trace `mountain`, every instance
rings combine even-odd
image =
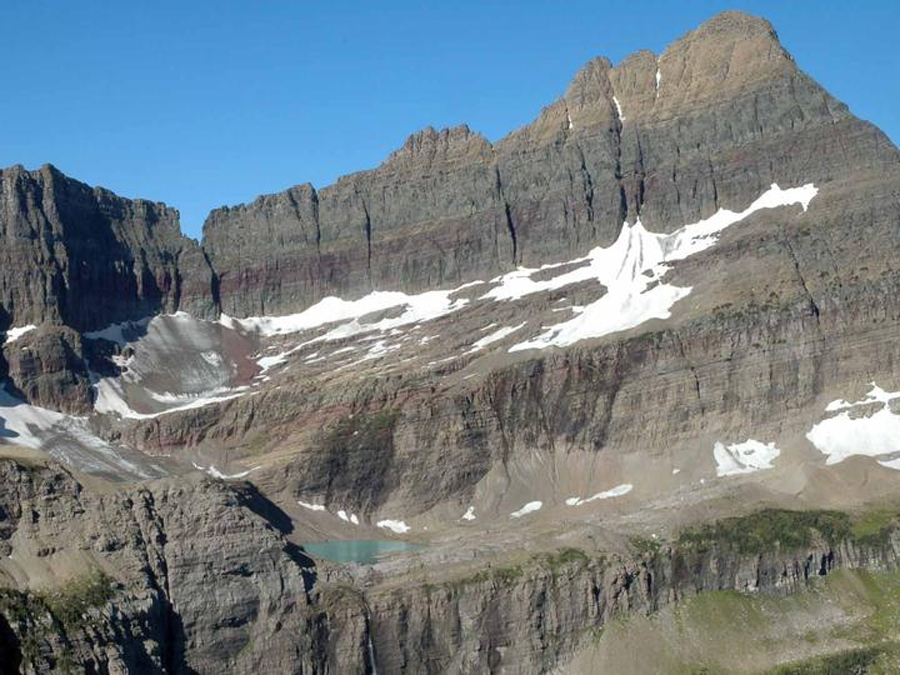
[[[307,184],[209,214],[199,244],[181,235],[174,209],[85,186],[48,166],[30,172],[16,166],[0,173],[0,327],[3,331],[0,472],[0,655],[34,673],[68,665],[101,672],[587,672],[623,658],[601,632],[643,614],[656,621],[734,590],[749,598],[843,591],[842,583],[892,588],[898,549],[896,494],[900,429],[900,276],[894,254],[900,235],[900,154],[879,129],[855,116],[797,67],[766,20],[726,11],[655,55],[643,50],[615,65],[600,57],[583,66],[565,91],[531,123],[493,144],[465,126],[416,132],[376,169],[346,176],[322,190]],[[796,628],[802,647],[756,654],[760,669],[803,658],[892,658],[895,643],[859,617],[882,608],[868,595],[835,612],[815,640]],[[420,545],[408,553],[344,565],[316,552],[315,542],[374,539]],[[658,652],[640,667],[749,669],[736,654],[711,655],[698,647],[696,655]],[[799,627],[808,618],[769,604]]]

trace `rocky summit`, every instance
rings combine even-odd
[[[661,55],[641,50],[617,64],[597,57],[528,125],[493,143],[465,126],[417,131],[379,166],[318,189],[307,183],[209,214],[200,243],[181,235],[176,209],[85,185],[49,166],[0,172],[0,672],[433,673],[894,672],[900,671],[900,499],[900,152],[877,127],[860,119],[796,66],[768,21],[726,11],[670,45]]]

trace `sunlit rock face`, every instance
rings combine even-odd
[[[209,214],[201,244],[182,238],[173,209],[84,186],[49,167],[30,172],[15,166],[0,175],[0,452],[19,454],[0,468],[0,502],[0,561],[0,577],[22,589],[62,580],[71,557],[115,576],[128,589],[95,611],[99,633],[75,651],[80,666],[238,672],[551,671],[578,650],[583,631],[634,610],[653,611],[696,590],[793,591],[837,566],[894,566],[895,538],[871,543],[811,536],[801,550],[743,553],[712,546],[696,550],[673,549],[685,524],[768,505],[849,509],[896,494],[900,449],[894,446],[900,406],[900,278],[897,267],[900,160],[891,142],[798,70],[766,21],[729,11],[655,55],[643,50],[617,64],[594,58],[533,122],[493,144],[466,127],[418,132],[379,166],[320,189],[305,185]],[[421,543],[412,554],[356,566],[317,564],[295,548],[306,540],[368,541],[385,539]],[[144,647],[130,654],[114,620],[121,615]],[[57,652],[63,639],[45,630],[44,657]]]

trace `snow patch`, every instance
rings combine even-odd
[[[36,329],[37,325],[30,324],[22,326],[9,328],[5,333],[0,333],[0,336],[4,336],[4,346],[11,344],[26,334]]]
[[[826,405],[826,412],[841,412],[814,425],[806,435],[807,439],[820,451],[827,456],[826,464],[836,464],[853,455],[859,455],[876,457],[900,452],[900,416],[891,411],[889,403],[900,397],[900,392],[888,392],[873,383],[872,387],[864,399],[854,402],[836,400]],[[863,406],[874,406],[876,403],[880,407],[867,415],[851,416],[851,409]],[[900,460],[890,459],[878,462],[887,468],[900,469]]]
[[[900,470],[900,458],[896,458],[891,460],[879,460],[878,463],[886,468],[896,470]]]
[[[714,456],[717,466],[717,476],[721,477],[744,474],[772,468],[772,462],[780,455],[780,451],[773,442],[766,444],[749,438],[747,441],[726,446],[720,442],[716,442],[714,446]]]
[[[120,378],[100,378],[93,386],[96,393],[94,408],[97,412],[116,414],[125,419],[152,419],[166,414],[199,408],[233,399],[242,396],[250,387],[227,388],[223,387],[196,394],[180,394],[147,392],[149,397],[161,403],[176,404],[172,407],[153,413],[141,413],[131,408],[126,401]]]
[[[204,468],[196,463],[192,462],[194,468],[207,474],[214,478],[222,480],[230,480],[243,478],[261,467],[254,467],[245,471],[233,474],[225,474],[219,470],[213,465]]]
[[[523,322],[515,326],[503,327],[480,339],[473,343],[472,348],[467,351],[467,354],[476,352],[491,344],[500,341],[524,327],[528,322]]]
[[[302,507],[309,510],[322,512],[326,511],[326,506],[322,504],[315,504],[299,500],[298,499],[297,503]]]
[[[461,518],[462,520],[471,521],[476,520],[475,511],[475,507],[471,504]]]
[[[656,95],[658,98],[661,79],[661,72],[658,66],[655,77],[656,89]]]
[[[403,534],[407,532],[411,529],[404,521],[386,519],[377,522],[377,526],[381,528],[388,529],[398,534]]]
[[[510,518],[519,518],[526,515],[539,510],[542,508],[542,501],[532,501],[527,503],[520,509],[510,514]]]
[[[605,491],[596,494],[587,498],[573,497],[566,499],[566,504],[570,506],[577,506],[597,500],[602,500],[622,496],[632,491],[633,485],[629,483],[624,483]]]
[[[889,392],[881,388],[874,382],[872,382],[870,391],[866,395],[864,399],[854,402],[850,402],[840,399],[830,402],[826,407],[826,412],[833,412],[870,404],[878,402],[883,403],[888,403],[892,400],[900,397],[900,392]]]
[[[283,363],[287,360],[288,352],[283,352],[278,354],[269,356],[262,357],[256,360],[257,365],[260,367],[260,374],[262,374],[274,367]],[[315,357],[315,354],[305,360],[308,362],[310,361]]]
[[[334,328],[318,340],[330,341],[372,331],[387,331],[400,326],[425,322],[456,311],[468,303],[465,299],[450,300],[450,296],[465,286],[458,289],[430,291],[412,295],[396,291],[374,291],[357,300],[350,301],[332,296],[327,297],[300,313],[282,316],[262,316],[233,320],[246,330],[254,330],[267,337],[309,330],[340,322],[346,322]],[[361,321],[366,315],[400,307],[404,309],[398,316],[369,323]]]
[[[495,279],[498,284],[482,297],[500,300],[514,300],[533,293],[552,290],[588,280],[596,280],[606,288],[606,293],[597,300],[586,305],[575,317],[550,327],[537,337],[510,347],[510,352],[554,346],[567,346],[584,339],[595,338],[636,327],[650,319],[669,319],[674,303],[690,294],[692,289],[674,286],[661,281],[672,262],[682,260],[713,246],[723,230],[760,210],[799,204],[805,212],[818,190],[812,183],[798,188],[782,189],[775,184],[741,213],[721,209],[711,217],[685,226],[669,235],[648,232],[639,220],[633,225],[625,223],[616,242],[606,248],[596,247],[585,257],[566,263],[545,265],[539,269],[520,268]],[[531,278],[535,272],[578,263],[588,263],[554,277],[536,281]]]
[[[336,513],[341,520],[357,525],[359,524],[359,520],[356,514],[348,514],[345,510],[341,509]]]
[[[213,366],[217,366],[222,365],[224,361],[222,357],[218,352],[212,351],[201,352],[201,358],[207,363]]]
[[[107,472],[144,479],[153,477],[151,472],[122,456],[116,448],[93,433],[89,426],[87,418],[69,415],[29,404],[9,394],[0,383],[0,442],[23,446],[44,452],[56,459],[84,471],[93,472]]]
[[[87,339],[94,340],[102,339],[124,346],[130,341],[136,338],[149,324],[154,317],[147,317],[136,321],[128,321],[111,324],[102,329],[83,333],[83,337]]]

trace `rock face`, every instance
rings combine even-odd
[[[520,264],[530,266],[572,258],[596,244],[608,244],[616,237],[623,222],[639,218],[653,231],[666,231],[712,214],[722,205],[748,203],[775,181],[782,185],[826,182],[842,176],[897,167],[897,152],[876,128],[851,116],[845,107],[799,70],[766,21],[734,12],[722,14],[670,46],[660,57],[641,51],[614,67],[605,59],[592,60],[577,75],[562,98],[542,111],[537,120],[493,145],[464,127],[416,133],[378,169],[351,175],[318,192],[308,185],[258,199],[253,204],[212,212],[204,227],[204,245],[219,276],[222,310],[237,316],[286,313],[304,308],[326,295],[359,296],[373,289],[424,290],[489,277]]]
[[[5,632],[17,634],[12,653],[2,653],[2,663],[20,662],[27,672],[46,672],[65,664],[98,672],[213,672],[223,669],[250,673],[260,661],[273,672],[305,672],[314,656],[314,631],[306,623],[308,574],[303,568],[311,562],[287,543],[264,514],[254,513],[254,508],[267,506],[254,492],[240,493],[208,480],[195,485],[160,483],[121,494],[101,496],[88,491],[58,467],[31,467],[7,460],[0,461],[1,500],[0,545],[5,561],[0,578],[25,586],[49,578],[64,579],[60,593],[41,596],[10,592],[0,598]]]
[[[204,245],[219,276],[219,291],[224,313],[238,316],[287,313],[303,309],[326,295],[357,296],[374,289],[420,290],[495,272],[502,267],[511,265],[515,254],[499,177],[490,161],[492,151],[487,141],[464,126],[438,132],[430,128],[413,136],[376,171],[353,174],[318,192],[308,184],[257,200],[249,205],[213,211],[204,226]]]
[[[122,396],[146,404],[131,418],[96,415],[98,433],[152,456],[202,453],[247,464],[254,485],[174,478],[114,490],[92,490],[58,466],[0,459],[0,587],[0,659],[35,673],[66,666],[102,672],[547,672],[565,663],[587,631],[627,612],[649,612],[703,590],[789,593],[837,567],[894,568],[899,540],[894,529],[873,540],[819,527],[808,541],[746,549],[727,539],[673,539],[656,547],[541,552],[517,539],[523,559],[442,566],[433,580],[412,565],[394,573],[317,566],[290,542],[292,520],[268,498],[312,502],[310,532],[332,532],[324,519],[345,509],[373,532],[379,518],[415,518],[453,530],[470,503],[498,536],[510,528],[512,510],[536,498],[564,513],[564,498],[593,481],[638,475],[631,498],[651,501],[667,488],[689,491],[672,469],[708,476],[712,441],[782,437],[797,444],[827,400],[875,379],[889,386],[900,378],[900,279],[895,255],[900,231],[900,154],[878,129],[858,119],[797,68],[766,21],[728,11],[676,42],[660,56],[641,51],[615,66],[602,57],[585,64],[564,93],[529,125],[493,144],[464,126],[415,133],[377,169],[350,175],[321,190],[305,185],[209,214],[201,246],[181,236],[174,209],[84,186],[48,166],[32,172],[16,167],[0,172],[0,378],[10,392],[36,405],[81,414],[92,411],[96,377],[129,374]],[[691,289],[669,316],[548,351],[471,350],[473,337],[500,326],[535,331],[558,310],[568,312],[608,291],[594,283],[488,305],[472,286],[460,310],[406,330],[323,338],[322,332],[264,335],[228,318],[198,326],[196,320],[295,313],[332,294],[353,300],[375,290],[423,291],[450,288],[512,270],[574,259],[617,240],[626,222],[664,233],[724,210],[743,211],[774,182],[785,188],[813,183],[818,192],[808,209],[792,204],[752,215],[710,249],[679,261],[654,281]],[[149,340],[123,348],[85,335],[113,323],[182,310],[190,312],[131,327]],[[797,461],[777,493],[795,496],[808,485]],[[371,313],[390,320],[393,308]]]
[[[159,203],[124,199],[100,188],[92,188],[66,177],[49,164],[33,172],[15,166],[0,173],[0,224],[3,238],[0,304],[4,311],[4,325],[63,323],[79,330],[90,330],[128,319],[138,319],[160,312],[171,312],[182,306],[204,313],[213,311],[213,304],[181,302],[186,290],[192,295],[210,297],[211,275],[198,246],[180,234],[177,211]]]
[[[889,527],[864,539],[855,539],[842,527],[824,527],[836,519],[832,514],[793,515],[792,541],[741,539],[743,520],[628,556],[604,557],[571,548],[431,584],[413,580],[359,589],[338,575],[319,580],[315,564],[282,536],[283,515],[249,486],[233,488],[207,480],[191,484],[154,483],[113,495],[96,495],[56,466],[31,466],[0,459],[0,579],[39,586],[42,577],[70,577],[56,592],[0,591],[0,658],[28,673],[66,667],[97,672],[232,672],[355,673],[390,672],[457,673],[482,672],[548,672],[566,660],[589,632],[622,615],[651,612],[678,599],[713,589],[784,594],[804,589],[810,580],[842,567],[886,569],[897,566],[900,537]]]
[[[26,354],[20,354],[21,343],[6,349],[6,363],[0,358],[0,379],[11,378],[16,388],[35,404],[82,413],[89,408],[90,398],[86,385],[88,379],[81,342],[75,332],[102,328],[109,324],[185,308],[204,316],[215,313],[211,270],[200,247],[180,234],[177,211],[159,203],[124,199],[100,188],[92,188],[67,177],[49,164],[33,172],[16,165],[0,173],[0,329],[36,324],[42,327],[39,340],[31,340]]]

